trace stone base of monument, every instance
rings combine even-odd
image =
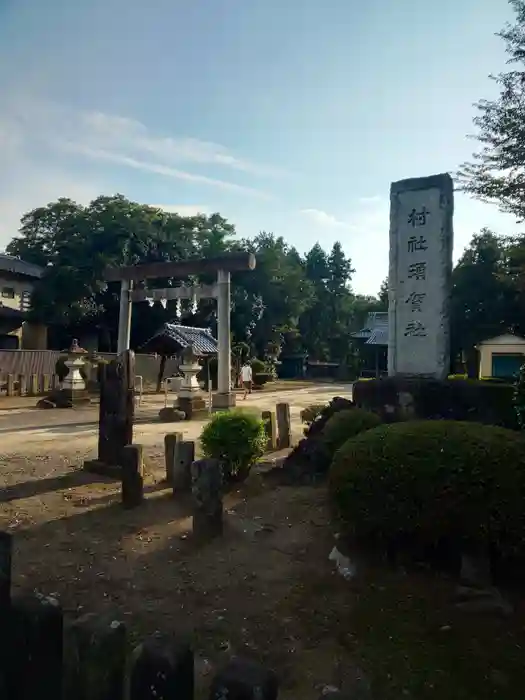
[[[186,420],[189,420],[198,416],[203,416],[206,412],[206,403],[201,393],[197,393],[190,396],[179,395],[177,399],[176,406],[177,409],[185,414]]]
[[[53,390],[45,397],[39,400],[36,405],[37,408],[47,409],[54,408],[72,408],[78,406],[86,405],[91,403],[91,398],[89,393],[86,389],[74,390],[61,388]]]
[[[233,391],[228,393],[215,393],[212,397],[212,410],[226,410],[232,408],[236,406],[236,395]]]

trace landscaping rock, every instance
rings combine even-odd
[[[326,473],[331,457],[326,447],[320,437],[321,432],[328,421],[335,413],[355,407],[353,401],[340,397],[334,397],[330,403],[323,409],[319,415],[304,432],[305,436],[291,452],[286,459],[280,474],[275,473],[283,484],[293,484],[297,483],[308,484],[323,478]]]
[[[159,420],[166,422],[177,422],[185,420],[186,416],[185,412],[178,409],[174,407],[163,407],[159,412]]]
[[[511,604],[505,600],[499,591],[495,588],[490,588],[484,589],[459,586],[456,592],[456,602],[455,607],[463,612],[485,614],[496,614],[504,616],[510,616],[513,612],[513,608]]]
[[[50,399],[44,398],[42,399],[41,399],[37,402],[36,407],[40,409],[52,409],[56,408],[56,404],[52,401]]]
[[[483,588],[491,587],[493,583],[491,569],[491,564],[489,556],[484,554],[474,554],[466,552],[462,554],[461,560],[460,581],[468,587]]]

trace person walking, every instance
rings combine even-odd
[[[252,389],[253,377],[252,368],[250,363],[246,362],[241,369],[241,377],[242,385],[244,390],[244,394],[243,399],[246,400],[248,393],[252,394]]]

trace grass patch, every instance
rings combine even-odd
[[[337,575],[313,577],[293,602],[299,616],[310,600],[309,620],[302,618],[306,633],[315,638],[330,638],[339,646],[348,666],[355,662],[362,669],[371,685],[372,696],[385,700],[408,698],[423,700],[521,700],[524,696],[525,668],[523,657],[525,646],[525,616],[520,608],[511,619],[463,613],[454,607],[452,600],[456,582],[424,574],[404,574],[385,569],[374,569],[350,584]],[[311,602],[317,600],[313,612]]]
[[[382,574],[380,583],[371,582],[366,589],[360,592],[352,617],[355,645],[354,652],[360,656],[374,688],[384,700],[405,697],[429,700],[447,697],[456,700],[481,700],[498,698],[516,700],[523,698],[523,688],[525,681],[525,668],[523,661],[525,634],[519,613],[509,620],[483,615],[466,614],[455,609],[451,601],[454,584],[421,576],[395,574]]]

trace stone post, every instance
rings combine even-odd
[[[287,403],[278,403],[276,407],[278,434],[278,449],[290,448],[292,442],[290,412],[290,405]]]
[[[0,531],[0,618],[7,619],[4,616],[10,604],[12,568],[12,535],[6,532]]]
[[[141,504],[143,500],[143,450],[142,445],[127,445],[121,450],[122,458],[122,489],[121,496],[123,508],[133,508]]]
[[[15,394],[15,378],[13,374],[9,374],[7,377],[7,396],[14,396]]]
[[[154,637],[148,640],[134,651],[130,673],[129,690],[129,700],[156,700],[162,699],[193,700],[194,696],[194,656],[191,647],[183,642],[173,642],[168,646],[163,645],[160,639]]]
[[[195,458],[195,442],[180,440],[175,444],[172,477],[171,483],[173,487],[173,491],[174,495],[182,491],[190,491],[192,483],[192,464]]]
[[[30,375],[29,386],[29,392],[31,396],[37,396],[39,393],[39,376],[36,374],[32,374]]]
[[[183,441],[183,433],[171,433],[164,436],[165,466],[166,474],[165,479],[168,484],[173,484],[173,477],[175,461],[175,449],[177,442]]]
[[[6,685],[8,698],[39,698],[44,692],[47,698],[60,698],[62,694],[63,672],[63,614],[57,599],[39,594],[32,594],[13,601],[11,612],[11,623],[9,641]]]
[[[51,388],[52,378],[53,377],[48,374],[44,374],[43,377],[43,384],[42,388],[43,390],[43,394],[45,395],[49,392]]]
[[[193,507],[193,534],[197,540],[207,540],[222,534],[223,528],[223,509],[222,494],[223,478],[222,467],[218,459],[205,459],[194,461],[191,467]]]
[[[276,417],[274,411],[262,411],[262,419],[265,425],[265,429],[268,439],[267,446],[267,450],[271,452],[276,450],[277,446],[277,432]]]
[[[213,407],[219,409],[229,408],[236,405],[235,394],[231,389],[231,341],[230,318],[231,307],[230,290],[230,272],[223,270],[219,270],[217,280],[217,310],[218,332],[218,391],[213,397]]]
[[[104,619],[94,614],[87,614],[71,623],[65,630],[66,641],[64,659],[64,700],[113,700],[124,697],[124,684],[126,665],[126,632],[125,625],[117,620]]]
[[[278,692],[278,681],[274,672],[253,661],[235,657],[216,673],[212,681],[209,696],[210,700],[221,700],[225,698],[232,700],[272,700],[277,700]]]
[[[27,394],[27,376],[23,374],[20,374],[19,377],[19,392],[18,392],[20,396],[26,396]]]

